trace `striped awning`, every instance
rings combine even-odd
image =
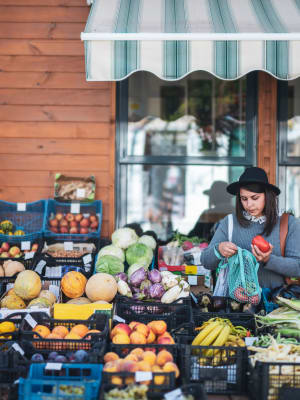
[[[206,71],[222,79],[236,79],[254,70],[263,70],[280,79],[287,80],[300,76],[300,0],[93,0],[85,31],[80,35],[85,44],[86,72],[88,81],[103,81],[122,80],[137,71],[148,71],[165,80],[177,80],[194,71]]]

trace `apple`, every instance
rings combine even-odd
[[[32,253],[33,252],[36,252],[38,249],[38,243],[34,243],[31,248]]]
[[[60,222],[60,227],[68,227],[68,221],[65,219],[61,219]]]
[[[80,214],[76,214],[75,216],[75,220],[78,222],[80,222],[82,220],[83,216],[83,215],[79,213]]]
[[[90,226],[91,229],[96,230],[98,227],[98,221],[95,221],[91,223]]]
[[[70,234],[78,234],[78,230],[77,227],[71,227],[69,231]]]
[[[67,213],[65,217],[68,222],[70,222],[74,220],[74,215],[71,213]]]
[[[74,220],[72,220],[69,225],[70,225],[71,229],[73,227],[77,228],[77,224],[79,224]]]
[[[91,223],[94,222],[98,222],[98,217],[96,215],[92,214],[93,215],[90,215],[89,219]]]
[[[58,228],[56,227],[51,227],[50,230],[54,233],[58,233]]]
[[[68,227],[64,226],[61,226],[60,229],[60,233],[64,234],[65,233],[70,233],[68,231]]]
[[[7,252],[10,248],[10,247],[9,243],[5,242],[3,242],[1,246],[2,250],[2,251]]]
[[[52,227],[57,227],[58,225],[59,220],[58,222],[58,220],[54,218],[55,219],[50,219],[49,221],[49,225]]]
[[[83,218],[80,222],[80,226],[83,227],[89,227],[90,223],[88,219],[87,218]]]
[[[55,217],[58,221],[62,220],[64,217],[65,216],[61,213],[57,213]]]
[[[80,230],[80,234],[88,234],[89,232],[87,228],[81,227]]]
[[[20,253],[20,248],[16,246],[12,246],[9,250],[9,255],[12,257],[14,257]]]
[[[9,258],[10,257],[8,252],[2,252],[1,254],[1,258]]]

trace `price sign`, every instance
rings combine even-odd
[[[121,323],[125,323],[126,322],[125,319],[122,318],[117,315],[114,315],[113,320],[114,320]]]
[[[182,392],[180,388],[179,388],[165,394],[164,397],[165,400],[179,400],[183,399]]]
[[[71,206],[70,212],[74,214],[76,214],[80,213],[80,204],[78,203],[72,203]]]
[[[20,346],[18,343],[14,343],[12,346],[12,348],[13,348],[22,355],[24,355],[24,351]]]
[[[78,188],[76,192],[76,196],[79,198],[84,198],[85,196],[85,189],[79,188]]]
[[[252,346],[254,342],[259,338],[256,337],[246,337],[244,338],[246,346]]]
[[[198,280],[197,275],[193,276],[195,275],[189,275],[188,278],[188,282],[191,286],[194,285],[194,286],[197,285]]]
[[[22,212],[26,211],[26,203],[17,203],[17,211],[21,211]]]
[[[135,381],[138,382],[152,380],[152,372],[146,371],[136,371],[135,374]]]
[[[64,242],[64,250],[67,251],[73,251],[73,242]]]
[[[31,248],[31,242],[29,241],[22,241],[21,244],[21,250],[30,250]]]
[[[59,297],[59,286],[55,285],[49,285],[49,290],[55,295],[58,300]]]
[[[36,273],[41,274],[44,266],[46,265],[46,261],[44,260],[40,260],[36,267],[35,268],[35,272],[38,272]]]
[[[29,314],[27,314],[25,318],[25,319],[29,324],[32,328],[36,328],[34,327],[38,324],[37,323],[33,317]]]
[[[92,262],[92,258],[91,254],[88,254],[83,257],[83,262],[85,265],[90,263]]]
[[[53,363],[49,362],[47,363],[46,364],[45,369],[48,370],[56,370],[60,371],[62,368],[62,363]]]
[[[28,252],[24,254],[24,256],[25,260],[32,259],[34,256],[35,252]]]

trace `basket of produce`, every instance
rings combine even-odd
[[[20,378],[19,387],[19,398],[26,400],[44,400],[57,399],[62,400],[66,399],[87,400],[97,400],[99,395],[99,389],[101,382],[102,365],[92,364],[82,364],[78,363],[70,364],[63,364],[51,363],[43,364],[35,363],[31,364],[27,378]]]
[[[44,231],[45,236],[48,237],[60,238],[67,241],[76,240],[85,240],[91,238],[99,238],[101,233],[102,213],[102,202],[98,200],[86,204],[72,203],[60,203],[52,199],[48,199],[47,214]]]
[[[108,335],[108,315],[99,313],[92,315],[88,320],[61,320],[52,318],[43,313],[37,313],[31,313],[32,318],[28,321],[28,319],[23,319],[20,329],[20,335],[22,340],[31,341],[36,350],[43,349],[55,351],[60,350],[90,350],[95,344],[106,340]]]
[[[19,336],[19,330],[21,323],[23,319],[26,315],[25,313],[21,313],[15,312],[17,313],[13,313],[6,317],[0,319],[0,345],[8,341],[14,341],[18,340]]]
[[[41,239],[46,219],[47,207],[47,203],[45,199],[30,203],[12,203],[0,200],[0,241],[13,243],[22,241],[34,241],[40,237]]]
[[[71,177],[67,176],[57,173],[55,176],[54,190],[55,189],[54,195],[54,199],[58,201],[65,202],[72,201],[89,202],[94,201],[95,197],[96,185],[94,176],[84,177]]]
[[[251,397],[256,400],[281,400],[285,399],[292,400],[298,400],[300,397],[300,348],[299,344],[278,343],[278,341],[271,336],[270,346],[266,347],[251,346],[247,348],[252,352],[249,358],[249,380],[248,385]]]
[[[22,263],[26,269],[30,268],[36,255],[40,252],[43,244],[42,239],[37,239],[34,241],[20,241],[22,240],[12,242],[8,241],[0,242],[0,262],[1,266],[7,261],[18,261]],[[14,275],[9,272],[7,272],[11,274],[9,275],[4,274],[4,276],[10,276]],[[0,276],[2,274],[1,268],[0,269]]]
[[[181,352],[181,370],[183,377],[183,381],[187,383],[203,383],[206,393],[222,394],[240,394],[244,392],[246,388],[247,356],[247,351],[243,338],[247,329],[240,329],[240,327],[234,327],[229,320],[225,320],[218,318],[214,318],[203,323],[199,328],[199,332],[196,336],[192,335],[180,336],[179,340],[182,345]]]
[[[209,293],[203,292],[196,295],[196,307],[199,312],[214,312],[228,314],[228,313],[233,314],[243,314],[241,313],[249,314],[253,314],[257,311],[257,306],[253,305],[250,303],[240,303],[228,297],[217,296],[213,296]]]

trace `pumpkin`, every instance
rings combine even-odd
[[[61,281],[61,288],[63,292],[67,297],[72,298],[77,298],[83,295],[85,288],[87,280],[85,276],[81,273],[76,271],[70,271],[64,275]]]
[[[48,308],[52,306],[51,302],[46,298],[40,297],[39,297],[30,301],[30,302],[27,307],[29,309],[34,307],[41,308]]]
[[[102,300],[109,302],[114,298],[117,292],[117,284],[115,278],[109,274],[105,273],[97,273],[90,277],[86,285],[86,294],[89,299],[93,302],[97,301]]]
[[[49,290],[42,290],[39,295],[38,297],[40,298],[44,298],[48,300],[51,304],[51,305],[55,305],[53,304],[56,303],[56,297],[54,293]]]
[[[25,269],[24,265],[20,262],[16,261],[8,260],[3,263],[3,265],[4,273],[6,277],[10,277],[15,275],[16,273],[24,271]]]
[[[7,295],[9,296],[5,296],[1,301],[1,308],[16,309],[25,309],[26,307],[25,303],[23,300],[23,299],[16,295]]]
[[[39,295],[42,286],[40,277],[37,273],[31,270],[27,270],[20,272],[17,277],[14,286],[14,290],[15,294],[25,300],[30,300],[35,298]]]
[[[75,304],[75,305],[90,304],[91,302],[91,301],[85,297],[79,297],[77,298],[72,299],[68,301],[67,300],[67,304]]]

